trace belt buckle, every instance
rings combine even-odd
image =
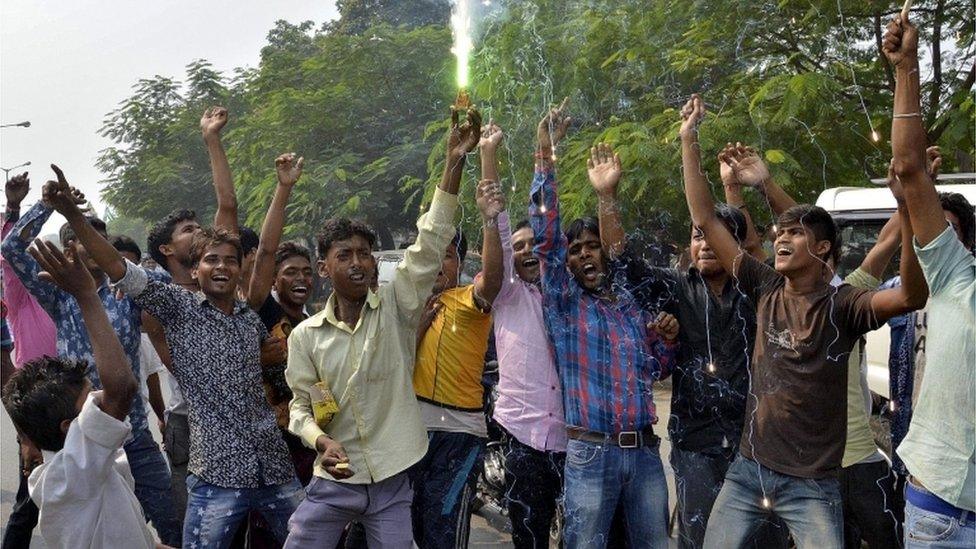
[[[617,434],[617,444],[622,449],[635,449],[640,447],[641,437],[641,433],[637,431],[624,431]]]

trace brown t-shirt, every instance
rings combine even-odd
[[[738,279],[741,290],[752,298],[757,311],[757,334],[753,356],[751,388],[740,447],[741,454],[779,473],[808,478],[820,478],[834,474],[840,468],[846,442],[847,374],[848,356],[861,335],[880,326],[873,314],[870,303],[873,292],[858,289],[846,284],[836,287],[826,284],[810,292],[799,294],[785,289],[786,279],[772,268],[746,254],[739,268]]]

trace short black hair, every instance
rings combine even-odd
[[[62,247],[66,246],[69,241],[76,240],[77,236],[69,223],[64,223],[59,230],[59,239]],[[107,234],[107,228],[105,222],[94,216],[85,216],[86,221],[99,233],[104,236]]]
[[[78,416],[77,401],[86,383],[87,362],[45,356],[28,362],[13,374],[3,389],[2,401],[14,425],[40,449],[56,452],[63,448],[64,434],[61,430],[61,423],[65,420],[71,420]]]
[[[292,257],[303,257],[311,263],[312,261],[311,254],[308,248],[296,242],[288,241],[280,244],[275,253],[275,272],[277,272],[283,262]]]
[[[347,218],[331,218],[326,221],[317,238],[317,251],[320,259],[325,259],[330,249],[334,242],[344,240],[351,238],[355,235],[359,235],[365,239],[370,247],[371,251],[375,249],[377,238],[376,233],[364,222]]]
[[[976,219],[974,219],[974,207],[962,194],[951,192],[939,192],[939,198],[942,209],[953,213],[959,220],[964,246],[972,252],[976,251]]]
[[[130,252],[136,256],[136,264],[141,263],[142,257],[142,253],[137,243],[129,237],[124,235],[117,235],[111,237],[109,240],[113,247],[120,252]]]
[[[257,249],[259,242],[259,235],[252,229],[248,227],[242,226],[239,229],[239,238],[243,255],[247,256]]]
[[[206,250],[211,247],[222,244],[231,244],[235,249],[238,262],[240,263],[243,258],[243,253],[239,237],[234,233],[223,229],[205,228],[194,235],[190,247],[190,257],[192,265],[196,266],[202,258]]]
[[[747,236],[747,223],[745,215],[739,209],[723,203],[719,203],[715,205],[715,214],[723,223],[728,229],[733,236],[740,244],[746,240]]]
[[[841,238],[835,222],[831,215],[823,208],[808,204],[800,204],[790,208],[778,216],[777,221],[777,226],[800,224],[811,231],[818,242],[826,240],[831,244],[831,248],[827,256],[821,258],[824,262],[832,258],[836,266],[840,258]]]
[[[458,256],[461,263],[465,260],[468,249],[468,243],[464,233],[458,230],[448,246],[451,247],[455,247]]]
[[[179,209],[174,211],[158,222],[151,228],[147,238],[147,246],[149,254],[156,263],[165,269],[167,268],[166,256],[159,250],[159,246],[171,244],[173,237],[173,232],[178,224],[185,221],[193,221],[197,220],[196,214],[193,210],[185,209]]]
[[[529,220],[523,219],[518,222],[513,229],[512,232],[516,232],[525,228],[532,228]]]
[[[591,216],[581,218],[577,219],[570,223],[565,231],[565,235],[569,244],[581,236],[583,232],[590,232],[598,237],[600,236],[598,219]]]

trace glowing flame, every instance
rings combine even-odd
[[[469,56],[473,46],[470,34],[470,21],[468,0],[456,0],[455,8],[451,18],[451,25],[454,37],[454,45],[451,51],[457,56],[457,83],[459,88],[466,88],[469,84]]]
[[[762,506],[767,509],[771,508],[771,503],[769,499],[767,497],[763,497],[762,502]]]
[[[889,407],[890,411],[894,412],[896,409],[896,403],[894,400],[890,400],[892,401],[889,401]]]
[[[872,141],[876,142],[880,141],[880,135],[876,130],[872,130],[871,135]]]
[[[713,373],[716,371],[716,367],[714,363],[713,362],[709,362],[707,366],[708,371],[712,373]]]

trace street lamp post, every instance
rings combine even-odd
[[[0,128],[13,127],[22,127],[29,128],[31,124],[30,121],[23,121],[23,122],[8,124],[4,124],[0,125]]]
[[[14,166],[10,168],[4,168],[0,167],[0,170],[4,171],[5,176],[4,178],[5,182],[9,180],[9,173],[12,171],[22,167],[26,167],[31,165],[31,161],[27,161],[27,162]]]

